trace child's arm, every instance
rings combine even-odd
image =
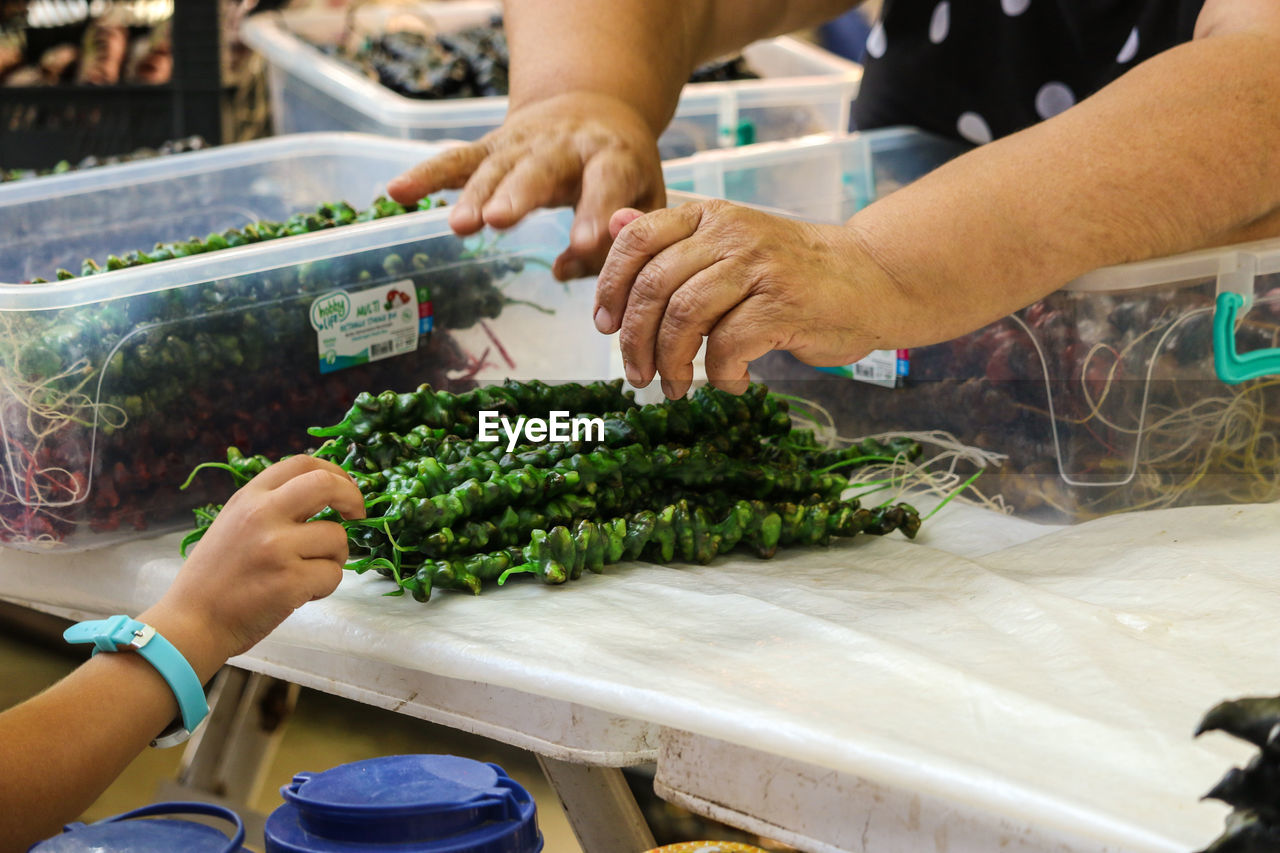
[[[137,617],[172,643],[185,657],[204,684],[229,657],[251,648],[302,603],[329,595],[338,584],[348,552],[344,529],[334,522],[303,522],[328,506],[350,519],[364,516],[363,498],[347,474],[334,464],[299,455],[273,465],[234,494],[162,599]],[[179,709],[170,688],[151,664],[133,651],[97,655],[43,693],[0,715],[0,800],[7,812],[0,824],[0,850],[24,850],[35,841],[52,836],[89,806],[143,748],[176,717]]]

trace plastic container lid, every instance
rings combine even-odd
[[[177,850],[186,853],[239,853],[245,834],[243,823],[237,815],[228,809],[211,804],[192,802],[170,802],[156,804],[111,817],[92,824],[73,823],[66,826],[64,833],[30,847],[29,853],[147,853],[172,853]],[[174,814],[197,814],[225,819],[236,827],[231,837],[212,827],[184,820],[160,819],[134,820],[138,818]]]
[[[266,850],[310,853],[373,850],[396,844],[396,850],[429,853],[537,853],[544,847],[531,795],[496,765],[455,756],[429,755],[400,755],[349,763],[318,774],[300,773],[280,791],[286,802],[269,816],[265,829]]]

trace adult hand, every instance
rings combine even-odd
[[[460,235],[472,234],[487,224],[495,228],[510,228],[535,208],[574,205],[576,213],[568,247],[556,260],[553,272],[561,281],[595,273],[608,252],[610,237],[607,227],[610,215],[622,207],[656,208],[665,205],[665,193],[655,135],[638,111],[617,98],[577,91],[533,102],[509,113],[503,125],[476,142],[451,149],[417,165],[389,183],[388,194],[405,205],[441,189],[463,189],[450,215],[450,226]]]
[[[832,366],[852,363],[886,344],[886,338],[898,335],[905,312],[902,295],[864,250],[855,231],[846,226],[821,225],[790,220],[721,201],[709,201],[643,214],[635,210],[619,210],[609,223],[615,241],[597,283],[595,324],[603,334],[618,332],[628,381],[642,388],[660,373],[664,394],[671,399],[685,395],[693,379],[692,361],[706,337],[705,371],[712,385],[739,394],[749,382],[748,363],[772,350],[786,350],[812,366]]]
[[[227,657],[247,651],[302,604],[328,595],[338,586],[349,551],[344,527],[333,521],[306,521],[329,506],[348,519],[365,517],[363,497],[348,474],[335,464],[302,454],[273,464],[236,492],[227,502],[163,598],[142,618],[176,644],[198,670],[218,667]]]

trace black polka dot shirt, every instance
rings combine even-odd
[[[981,145],[1055,115],[1102,88],[1145,59],[1191,39],[1203,0],[885,0],[882,14],[867,40],[864,79],[854,110],[856,125],[862,129],[906,124]]]

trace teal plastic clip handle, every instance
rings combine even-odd
[[[1216,373],[1223,382],[1230,384],[1238,384],[1254,378],[1280,373],[1280,347],[1241,354],[1236,350],[1235,329],[1238,313],[1244,305],[1244,299],[1240,294],[1232,292],[1222,292],[1217,297],[1214,321],[1214,352]]]

